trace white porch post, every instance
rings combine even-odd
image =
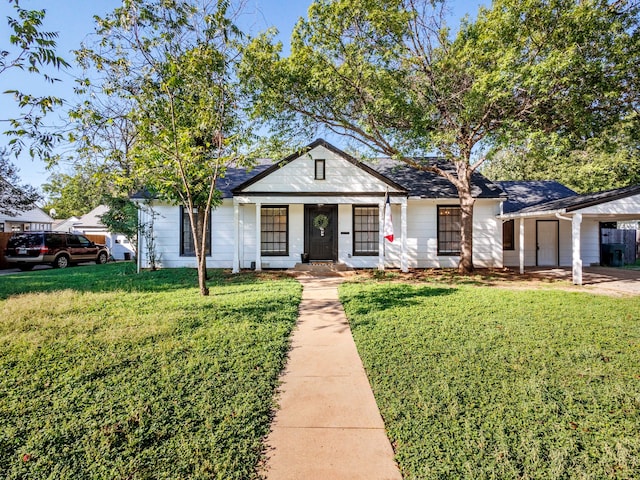
[[[256,243],[255,266],[255,271],[261,271],[261,202],[256,202]]]
[[[525,270],[525,234],[524,221],[525,221],[524,217],[520,217],[519,220],[519,260],[520,274],[524,274]]]
[[[239,206],[238,202],[236,198],[233,199],[234,217],[233,223],[234,235],[234,243],[233,264],[232,273],[239,273],[240,269],[239,252]]]
[[[578,285],[582,285],[582,272],[581,245],[581,230],[582,214],[578,213],[572,217],[572,268],[573,284]]]
[[[385,249],[384,228],[384,205],[385,207],[384,200],[379,203],[379,249],[378,270],[384,270],[385,256]]]
[[[403,198],[401,206],[401,271],[405,273],[408,272],[408,263],[407,240],[407,198]]]

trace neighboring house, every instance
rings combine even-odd
[[[262,162],[249,172],[243,169],[229,169],[218,185],[223,194],[222,204],[212,212],[208,244],[207,266],[217,268],[231,268],[235,273],[244,268],[291,268],[301,261],[340,263],[353,268],[450,268],[458,265],[460,244],[460,207],[456,189],[448,180],[434,174],[416,170],[403,163],[387,159],[364,164],[323,140],[316,140],[301,153],[293,155],[275,164]],[[574,283],[581,283],[582,265],[600,264],[600,227],[602,222],[640,220],[640,186],[582,196],[556,182],[492,182],[476,172],[472,179],[475,202],[473,228],[473,263],[477,267],[517,266],[521,271],[530,266],[574,266]],[[183,207],[166,204],[141,192],[131,198],[140,204],[140,225],[152,226],[156,261],[158,267],[196,267],[196,261],[187,212]],[[393,220],[394,242],[385,241],[383,233],[385,198],[388,191]],[[140,267],[148,268],[147,246],[140,235]],[[452,168],[451,164],[441,163],[440,168]]]
[[[114,259],[118,260],[129,259],[134,255],[135,249],[127,237],[119,233],[110,232],[101,220],[102,215],[108,212],[108,207],[104,205],[100,205],[79,218],[73,217],[55,226],[55,231],[76,232],[91,235],[105,235],[105,243]]]
[[[316,140],[302,153],[293,155],[275,164],[261,164],[248,173],[242,169],[229,169],[218,185],[223,193],[223,203],[212,213],[207,266],[238,270],[244,268],[290,268],[301,262],[303,255],[310,261],[331,261],[358,268],[433,268],[456,267],[459,261],[460,211],[456,189],[451,183],[433,174],[412,169],[401,163],[386,160],[378,164],[367,165],[322,140]],[[476,198],[473,233],[475,265],[481,267],[502,267],[502,226],[499,218],[500,204],[505,198],[499,187],[479,174],[475,174],[473,194]],[[155,213],[153,228],[158,265],[162,267],[196,267],[196,262],[187,213],[184,208],[152,200],[149,205]],[[393,242],[384,240],[382,229],[385,195],[389,193],[395,238]],[[145,241],[141,241],[139,257],[143,268],[148,267]],[[141,209],[140,225],[149,225],[148,209]],[[134,201],[150,203],[140,194],[132,197]]]
[[[79,217],[75,216],[71,216],[71,217],[54,221],[53,225],[52,230],[58,232],[73,232],[75,223],[79,222]]]
[[[14,232],[37,231],[50,231],[55,220],[34,204],[32,207],[24,211],[15,211],[13,216],[0,213],[0,232]]]

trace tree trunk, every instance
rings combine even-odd
[[[206,240],[205,242],[207,224],[205,216],[205,209],[198,207],[195,228],[193,229],[194,237],[194,242],[197,264],[199,289],[202,296],[209,296],[209,290],[206,283],[207,279],[206,264]]]
[[[207,279],[206,270],[206,256],[202,256],[198,261],[198,279],[201,296],[209,296],[209,289],[206,283]]]
[[[475,199],[471,196],[471,183],[466,181],[466,185],[462,185],[458,186],[458,191],[461,209],[461,234],[460,257],[458,268],[459,273],[464,274],[469,274],[474,271],[473,258],[473,215]]]

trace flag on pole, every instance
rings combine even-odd
[[[390,200],[388,190],[386,196],[384,218],[384,226],[383,228],[384,238],[393,243],[394,238],[394,234],[392,220]]]

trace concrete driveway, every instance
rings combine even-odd
[[[616,293],[626,295],[640,295],[640,269],[633,269],[602,267],[585,267],[583,270],[583,286],[588,289],[599,291],[606,293]],[[527,269],[526,272],[543,278],[572,281],[572,273],[571,268],[563,268],[545,268]]]
[[[8,269],[0,269],[0,275],[3,275],[19,273],[28,273],[29,271],[24,272],[17,268],[10,268]],[[48,265],[35,265],[32,271],[48,269],[51,269],[52,267]]]

